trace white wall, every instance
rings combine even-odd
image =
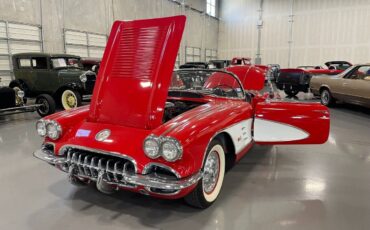
[[[346,60],[356,63],[370,62],[370,0],[293,0],[293,16],[294,14],[291,60],[291,67],[302,65],[318,65],[330,60]],[[257,28],[259,0],[221,0],[219,47],[219,58],[230,58],[234,56],[242,56],[255,57],[257,49]],[[261,44],[262,64],[278,63],[287,68],[289,61],[289,18],[292,0],[264,0],[263,13],[263,24]]]
[[[41,25],[43,29],[44,52],[63,53],[64,49],[63,29],[69,29],[93,32],[103,34],[108,34],[113,21],[116,20],[130,20],[144,18],[149,18],[184,14],[188,16],[186,31],[183,38],[180,52],[181,54],[181,61],[184,62],[185,46],[190,46],[201,47],[203,57],[205,48],[217,49],[218,45],[218,20],[201,13],[199,11],[205,11],[206,4],[206,0],[185,0],[184,3],[198,10],[198,11],[188,9],[169,0],[64,0],[1,0],[0,15],[0,20],[11,21]]]

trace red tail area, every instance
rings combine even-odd
[[[89,121],[96,122],[106,123],[145,129],[153,129],[161,124],[167,95],[176,58],[180,44],[186,20],[185,16],[176,16],[172,17],[154,19],[131,21],[116,21],[113,26],[102,61],[90,108]]]

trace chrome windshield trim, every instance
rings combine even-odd
[[[243,87],[243,85],[238,77],[233,73],[225,70],[209,69],[178,69],[173,71],[177,73],[180,72],[216,72],[228,74],[232,76],[238,83],[243,94],[243,97],[239,98],[235,98],[238,99],[245,99],[246,95],[245,91]],[[224,98],[229,98],[227,97],[221,97]],[[171,90],[170,88],[169,90]],[[220,97],[219,95],[218,97]]]

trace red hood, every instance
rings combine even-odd
[[[164,108],[173,69],[183,32],[186,18],[185,15],[165,18],[130,21],[116,21],[113,25],[102,60],[100,69],[93,95],[90,108],[89,121],[126,126],[143,129],[153,129],[161,124],[164,111]]]

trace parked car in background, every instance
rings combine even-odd
[[[179,69],[208,69],[208,63],[206,62],[188,62],[184,64],[179,66]]]
[[[36,103],[32,105],[26,105],[27,100],[24,97],[24,91],[17,87],[12,88],[3,86],[0,86],[0,116],[18,113],[28,112],[32,112],[37,111],[39,115],[44,116],[49,115],[55,112],[55,107],[47,107],[41,102],[53,99],[49,95],[39,95],[36,100]],[[1,77],[0,80],[1,83]]]
[[[124,22],[116,21],[113,25],[104,56],[100,73],[90,106],[83,107],[54,114],[38,121],[36,126],[38,134],[45,138],[42,148],[34,152],[34,156],[67,173],[70,181],[75,184],[87,184],[94,183],[99,191],[108,194],[121,189],[167,199],[185,198],[186,203],[198,208],[206,208],[215,202],[221,190],[226,169],[230,168],[245,155],[254,143],[263,144],[319,144],[327,141],[330,121],[328,109],[318,103],[289,103],[281,101],[267,101],[257,93],[252,96],[249,92],[261,90],[264,86],[264,72],[259,68],[252,65],[227,67],[226,71],[198,69],[184,69],[173,72],[175,62],[185,24],[185,16],[172,17]],[[145,63],[131,60],[146,60]],[[146,49],[136,49],[145,45]],[[156,36],[148,36],[155,32]],[[127,41],[127,36],[133,39]]]
[[[48,106],[53,107],[55,103],[61,104],[63,108],[67,110],[81,105],[83,99],[90,99],[96,80],[96,74],[91,71],[85,71],[80,61],[80,57],[75,55],[61,54],[33,53],[22,53],[13,55],[13,69],[15,78],[16,79],[10,82],[9,87],[14,88],[18,88],[25,92],[25,97],[36,97],[42,94],[51,96],[54,101],[47,101],[47,103],[53,103]]]
[[[344,102],[363,106],[370,107],[370,63],[365,65],[359,65],[353,66],[349,68],[343,72],[337,75],[331,76],[325,76],[321,75],[313,76],[310,83],[310,87],[313,94],[319,96],[322,104],[328,106],[334,105],[336,101],[340,101]]]
[[[208,64],[210,69],[223,69],[227,67],[231,64],[231,60],[210,60]]]
[[[97,76],[100,65],[101,59],[93,58],[84,58],[80,60],[82,61],[81,62],[83,70],[88,71],[92,71],[96,73]]]
[[[303,66],[296,68],[288,68],[280,70],[280,74],[276,81],[276,85],[278,89],[282,90],[290,97],[296,96],[299,92],[303,92],[307,93],[309,90],[309,86],[311,77],[317,75],[322,75],[326,76],[339,74],[352,65],[351,63],[344,61],[331,61],[325,63],[326,68],[321,66],[317,66],[313,68],[310,66]]]

